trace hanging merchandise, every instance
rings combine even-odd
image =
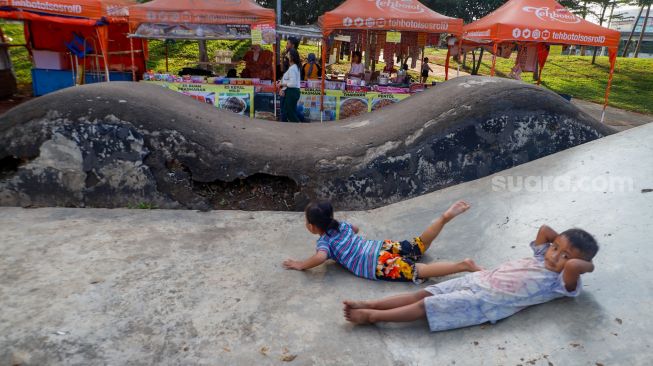
[[[417,38],[417,46],[421,48],[426,46],[428,36],[427,33],[418,33]]]
[[[538,60],[537,55],[537,45],[529,45],[523,44],[518,46],[519,50],[517,56],[515,66],[513,67],[509,76],[514,79],[521,80],[521,72],[534,72],[536,69],[536,64]]]
[[[537,67],[537,44],[529,44],[526,46],[522,46],[526,55],[523,59],[522,57],[523,64],[520,65],[523,72],[532,72],[536,71]]]
[[[427,45],[428,46],[438,46],[440,42],[440,34],[428,34]]]
[[[384,46],[384,59],[385,63],[387,63],[394,62],[395,54],[397,49],[396,44],[392,43],[385,43]]]
[[[508,59],[510,58],[515,47],[515,43],[503,43],[498,45],[497,55],[495,56]]]

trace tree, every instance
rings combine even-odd
[[[314,0],[256,0],[257,3],[265,7],[275,9],[276,7],[276,1],[282,1],[282,10],[281,19],[277,19],[278,24],[282,24],[286,25],[291,24],[304,25],[317,23],[318,17],[342,4],[345,0],[322,0],[318,1]]]
[[[634,22],[628,39],[624,47],[623,54],[622,52],[622,57],[627,57],[630,45],[632,41],[632,39],[636,30],[637,25],[642,14],[645,6],[644,1],[639,0],[635,3],[640,6],[640,10]]]
[[[508,1],[506,0],[422,0],[421,2],[428,7],[444,15],[462,19],[467,23],[477,20],[487,15],[498,8]]]
[[[599,20],[599,24],[601,27],[606,19],[605,16],[608,8],[611,7],[613,11],[615,7],[619,1],[613,0],[594,0],[593,3],[601,7],[600,14],[597,14]],[[598,50],[598,47],[594,47],[593,55],[591,64],[594,65],[595,63]]]
[[[482,18],[502,5],[508,0],[420,0],[423,4],[441,14],[462,19],[467,23]],[[318,17],[342,4],[345,0],[282,0],[282,18],[279,24],[313,24],[317,21]],[[275,8],[277,0],[255,0],[261,5],[270,8]],[[566,3],[573,3],[573,0],[567,0]]]
[[[651,8],[653,1],[649,0],[648,1],[644,1],[640,2],[643,3],[647,2],[647,9],[646,16],[643,23],[642,28],[635,52],[634,57],[634,58],[638,58],[641,45],[647,25],[650,13]],[[637,25],[639,19],[636,22]]]

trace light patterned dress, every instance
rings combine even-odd
[[[424,298],[426,313],[431,331],[438,331],[458,328],[490,322],[494,323],[499,320],[508,317],[529,306],[544,303],[560,297],[575,297],[579,295],[582,284],[578,281],[576,289],[572,292],[566,290],[561,273],[556,273],[545,268],[544,255],[551,244],[536,245],[533,241],[530,245],[534,252],[534,257],[504,263],[496,269],[481,271],[424,288],[434,295]]]

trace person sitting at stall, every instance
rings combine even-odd
[[[309,53],[307,58],[307,62],[303,65],[302,70],[303,71],[302,76],[302,80],[315,79],[319,79],[322,73],[322,69],[320,65],[318,65],[316,55],[313,53]]]
[[[394,66],[394,62],[393,60],[389,60],[383,70],[383,73],[388,74],[390,77],[392,74],[396,74],[398,72],[396,68]]]
[[[401,68],[398,72],[396,79],[396,83],[399,84],[409,84],[411,80],[411,79],[408,73],[409,68],[407,64],[404,63]]]
[[[362,55],[360,51],[355,51],[352,56],[352,60],[351,67],[349,71],[346,76],[349,78],[358,79],[363,79],[365,71],[365,67],[362,61]]]
[[[247,52],[243,58],[246,65],[244,69],[248,71],[244,77],[251,78],[257,78],[263,80],[272,80],[272,68],[271,68],[273,56],[272,52],[267,50],[262,50],[260,45],[252,45],[251,49]]]
[[[228,78],[236,78],[238,77],[237,72],[238,71],[234,68],[230,69],[229,69],[226,76]]]

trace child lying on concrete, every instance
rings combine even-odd
[[[534,257],[505,263],[494,270],[484,270],[430,286],[418,292],[369,301],[344,301],[344,315],[348,321],[358,324],[366,324],[380,322],[407,322],[427,318],[431,332],[465,327],[499,320],[508,317],[529,306],[544,303],[563,296],[576,297],[582,289],[580,275],[594,270],[592,260],[599,248],[594,238],[588,233],[579,229],[572,229],[559,234],[547,226],[541,226],[535,241],[530,244],[534,252]]]
[[[412,282],[418,283],[430,277],[438,277],[461,272],[471,272],[481,270],[470,258],[457,263],[449,262],[417,263],[446,224],[457,216],[468,210],[470,205],[463,201],[457,202],[438,218],[419,236],[410,241],[405,240],[400,242],[388,240],[384,241],[366,240],[357,235],[358,228],[346,222],[339,222],[334,219],[332,206],[328,201],[310,203],[306,209],[306,227],[312,234],[319,235],[316,254],[303,261],[288,259],[282,263],[286,269],[305,270],[321,265],[328,259],[333,259],[356,275],[365,278],[376,280]]]

